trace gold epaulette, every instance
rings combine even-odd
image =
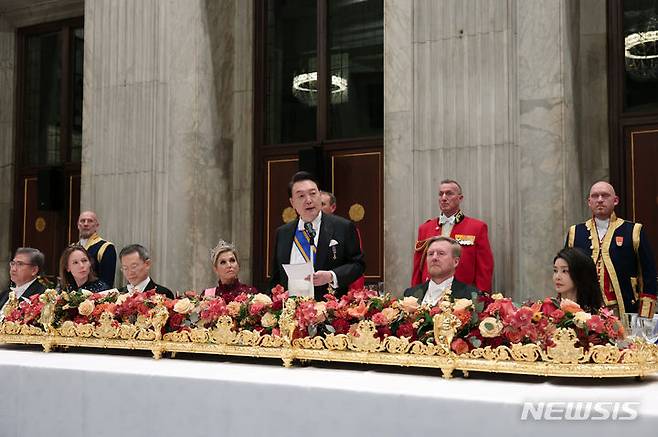
[[[428,242],[432,237],[422,240],[417,240],[415,246],[415,251],[419,252],[424,252],[426,249]]]
[[[97,259],[100,263],[103,257],[104,253],[108,247],[112,245],[113,243],[109,241],[105,241],[105,242],[99,249],[97,253]]]

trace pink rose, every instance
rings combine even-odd
[[[373,314],[373,315],[371,319],[375,325],[379,326],[386,325],[388,324],[388,320],[385,315],[381,312],[380,312]]]
[[[259,302],[255,302],[250,305],[249,310],[249,314],[252,316],[256,316],[260,314],[265,307],[265,304]]]
[[[593,315],[587,322],[587,326],[590,330],[595,332],[599,334],[603,333],[605,330],[605,325],[603,320],[600,316],[596,315]]]
[[[235,301],[239,303],[242,303],[247,301],[249,297],[246,293],[240,293],[239,295],[234,298],[234,302]]]
[[[468,344],[463,340],[463,339],[460,338],[453,340],[451,344],[451,348],[456,354],[460,355],[468,352],[469,350]]]

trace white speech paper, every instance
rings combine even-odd
[[[308,277],[312,277],[314,270],[313,266],[311,262],[300,264],[283,264],[283,267],[288,277],[288,291],[290,296],[309,297],[314,297],[314,288],[311,281],[304,279]]]

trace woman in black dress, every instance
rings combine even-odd
[[[60,258],[59,267],[60,289],[64,291],[75,291],[84,289],[93,292],[105,291],[109,289],[108,285],[101,280],[97,278],[93,268],[91,258],[85,249],[79,245],[71,245],[65,249]]]

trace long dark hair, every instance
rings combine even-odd
[[[553,264],[559,258],[564,260],[568,264],[570,277],[573,282],[576,289],[577,302],[583,309],[591,312],[595,312],[603,305],[596,267],[592,259],[578,248],[565,248],[560,250],[554,259]]]
[[[72,274],[67,270],[69,257],[74,252],[79,251],[85,254],[90,262],[90,269],[86,283],[98,279],[94,270],[94,260],[85,249],[80,245],[74,244],[67,247],[63,252],[60,258],[59,267],[60,288],[63,290],[73,289],[77,289],[78,287]]]

